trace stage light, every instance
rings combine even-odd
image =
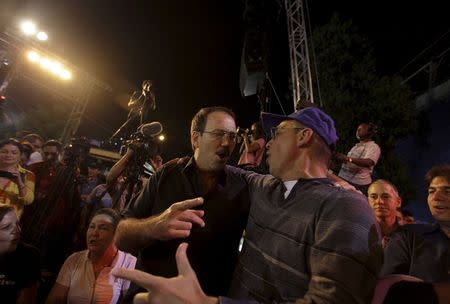
[[[47,41],[48,39],[48,35],[44,32],[39,32],[36,36],[38,40],[43,41]]]
[[[72,79],[72,73],[67,68],[63,66],[63,64],[58,61],[51,58],[46,57],[33,50],[32,50],[27,53],[28,60],[34,63],[38,63],[42,69],[46,70],[53,74],[58,76],[63,80],[68,80]]]
[[[70,80],[72,77],[72,73],[71,75],[70,71],[66,70],[62,70],[60,74],[59,74],[61,78],[61,79],[66,80]]]
[[[33,22],[29,21],[25,21],[21,23],[21,29],[24,34],[28,35],[32,35],[36,33],[36,26]]]
[[[158,137],[159,141],[164,141],[165,140],[165,136],[163,135],[159,135]]]
[[[40,65],[43,69],[50,70],[52,64],[50,60],[47,58],[43,58],[39,61]]]
[[[52,61],[50,65],[50,68],[49,68],[52,73],[56,75],[60,75],[63,70],[62,66],[59,62],[55,61]]]
[[[29,51],[27,56],[30,61],[33,62],[37,62],[40,58],[39,54],[34,51]]]

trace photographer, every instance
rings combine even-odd
[[[9,139],[1,142],[0,145],[0,204],[13,206],[19,219],[22,214],[24,206],[33,203],[34,197],[35,177],[33,173],[21,167],[19,163],[20,163],[22,151],[22,146],[16,139]]]
[[[245,169],[254,171],[258,169],[261,164],[264,155],[265,147],[266,142],[264,138],[264,133],[259,122],[257,122],[252,124],[251,129],[239,132],[243,140],[240,150],[241,155],[238,164],[238,166]]]
[[[110,170],[106,178],[107,189],[114,198],[113,204],[112,208],[120,209],[121,205],[128,205],[129,201],[142,189],[143,179],[149,177],[144,174],[150,175],[154,174],[158,168],[162,165],[162,159],[160,155],[159,148],[153,137],[161,132],[153,130],[150,132],[141,129],[131,137],[126,143],[126,153],[113,166]],[[116,186],[119,176],[123,176],[125,181],[120,188]],[[125,193],[125,202],[121,204],[117,204],[117,200],[123,200]]]

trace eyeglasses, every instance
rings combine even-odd
[[[211,131],[199,131],[200,133],[204,133],[211,134],[212,137],[216,140],[222,140],[227,136],[230,141],[236,141],[237,135],[237,133],[236,132],[232,132],[221,130],[215,130]]]
[[[280,130],[285,130],[289,129],[300,130],[307,129],[303,127],[302,127],[282,128],[284,127],[272,127],[270,130],[271,134],[271,138],[274,139],[280,134]]]

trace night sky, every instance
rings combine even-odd
[[[230,107],[237,113],[239,126],[247,127],[258,118],[259,106],[255,98],[242,98],[239,87],[239,71],[244,29],[242,18],[243,1],[232,0],[150,1],[63,1],[37,0],[26,2],[16,10],[16,18],[31,18],[48,31],[51,38],[48,47],[55,53],[94,75],[112,87],[112,92],[96,95],[88,106],[88,113],[79,130],[79,134],[103,139],[109,137],[126,118],[128,97],[135,90],[140,90],[140,83],[145,79],[153,79],[157,101],[157,110],[151,119],[162,122],[168,139],[163,149],[165,159],[190,153],[189,126],[191,117],[201,106],[222,105]],[[333,12],[338,11],[344,19],[351,18],[361,34],[367,36],[374,47],[379,73],[407,76],[421,66],[426,58],[421,58],[402,70],[408,62],[450,28],[449,21],[443,1],[424,2],[413,4],[409,1],[329,1],[318,0],[309,2],[309,9],[312,29],[328,21]],[[292,111],[291,101],[284,100],[286,108]]]

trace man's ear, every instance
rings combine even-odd
[[[194,150],[198,147],[198,143],[199,133],[198,131],[192,131],[191,134],[191,143],[192,147]]]
[[[313,135],[314,133],[315,132],[310,129],[303,129],[305,130],[300,130],[297,134],[297,146],[300,147],[312,144],[313,140],[314,140]]]

